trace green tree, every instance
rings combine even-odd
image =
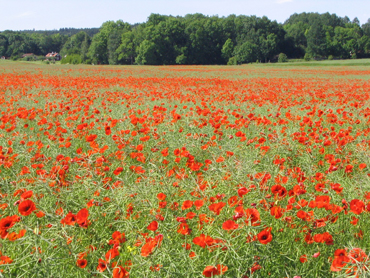
[[[115,21],[117,22],[111,21],[104,22],[99,31],[93,38],[88,52],[88,55],[93,63],[97,63],[108,64],[109,62],[114,63],[118,60],[118,56],[116,51],[122,42],[120,41],[122,33],[129,31],[132,27],[127,23],[125,23],[121,20]],[[111,38],[109,36],[115,32],[116,32]],[[109,42],[109,48],[107,47]]]
[[[117,48],[116,52],[118,55],[118,60],[120,63],[127,64],[133,64],[136,54],[135,36],[133,32],[129,31],[122,34],[121,43],[119,47]]]
[[[307,43],[307,52],[314,58],[326,56],[327,52],[326,35],[325,29],[321,23],[317,21],[315,21],[307,31],[306,33]]]
[[[158,64],[156,49],[156,45],[152,42],[148,40],[144,40],[139,46],[138,55],[136,58],[136,63],[140,65],[146,65],[144,64],[150,65],[154,65]]]
[[[237,46],[234,53],[239,64],[240,63],[248,63],[255,62],[258,58],[258,45],[252,43],[248,41],[241,45]]]
[[[5,56],[7,52],[8,44],[8,40],[7,36],[6,36],[2,34],[0,34],[0,56]]]
[[[224,44],[221,51],[222,52],[222,56],[226,62],[233,56],[234,47],[234,43],[233,42],[229,37]]]
[[[81,59],[79,60],[84,61],[87,59],[88,49],[91,43],[91,39],[87,33],[83,31],[80,32],[71,36],[63,46],[63,47],[60,52],[60,53],[62,57],[70,55],[79,55]]]
[[[109,35],[107,43],[108,59],[108,63],[111,65],[116,65],[118,62],[119,55],[116,51],[119,47],[121,43],[121,32],[118,30],[113,30]]]
[[[370,37],[370,17],[366,23],[362,25],[362,29],[364,34]]]
[[[286,54],[284,53],[280,53],[278,57],[278,62],[281,63],[288,62],[288,58]]]

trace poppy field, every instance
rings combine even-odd
[[[0,277],[289,277],[367,277],[370,272],[370,136],[370,68],[357,66],[319,67],[283,67],[263,65],[227,66],[161,66],[157,67],[129,66],[123,67],[99,66],[39,65],[5,61],[0,64]]]

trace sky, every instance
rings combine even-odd
[[[365,24],[370,17],[370,0],[364,0],[175,0],[75,0],[31,0],[0,0],[0,31],[9,30],[52,30],[62,28],[86,28],[99,27],[108,20],[121,20],[132,24],[145,22],[151,13],[156,13],[164,15],[183,16],[187,14],[200,13],[207,15],[227,16],[231,14],[240,15],[255,15],[259,17],[266,16],[270,19],[282,23],[292,14],[304,12],[334,13],[341,17],[347,16],[352,20],[356,17],[360,20],[360,24]]]

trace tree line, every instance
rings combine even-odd
[[[347,17],[339,17],[335,14],[301,13],[292,15],[282,24],[272,21],[266,17],[231,15],[226,17],[208,16],[201,14],[189,14],[183,17],[178,17],[155,14],[151,14],[146,22],[139,24],[132,25],[121,20],[104,22],[98,30],[80,30],[71,28],[74,34],[67,35],[62,32],[45,33],[26,31],[22,32],[6,31],[0,33],[0,56],[18,58],[24,53],[33,53],[37,55],[44,55],[49,52],[58,52],[64,57],[61,62],[68,63],[120,64],[161,65],[184,64],[238,64],[242,63],[275,61],[280,53],[284,53],[288,58],[323,59],[342,58],[340,59],[370,57],[370,18],[367,23],[360,25],[358,18],[351,20]]]

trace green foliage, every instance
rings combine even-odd
[[[228,38],[222,48],[221,53],[222,51],[222,57],[226,60],[224,61],[229,61],[229,60],[232,56],[234,50],[234,46],[233,41],[229,38]]]
[[[61,56],[70,55],[79,55],[81,56],[81,60],[84,61],[87,59],[87,55],[89,47],[91,43],[91,39],[88,35],[88,34],[82,31],[70,37],[64,45],[60,52]]]
[[[246,42],[241,45],[236,47],[235,54],[238,63],[250,63],[255,61],[258,60],[258,47],[257,45],[250,42]]]
[[[120,46],[116,49],[116,53],[118,54],[118,61],[124,64],[133,64],[134,60],[135,55],[136,57],[135,37],[134,33],[131,31],[129,31],[122,34],[121,42]]]
[[[278,57],[278,61],[279,63],[283,63],[288,61],[288,58],[286,54],[282,53],[280,53]]]
[[[157,14],[151,14],[146,23],[131,25],[120,20],[104,22],[98,30],[65,28],[58,31],[33,32],[29,31],[21,32],[5,31],[0,33],[0,56],[4,56],[19,59],[24,53],[33,53],[37,55],[45,55],[50,52],[59,52],[62,56],[69,55],[80,55],[82,63],[90,62],[96,64],[147,64],[160,65],[183,64],[227,64],[232,57],[236,57],[238,63],[248,63],[258,60],[265,63],[275,58],[280,53],[285,53],[291,58],[303,58],[307,53],[314,59],[321,59],[330,55],[344,59],[352,58],[351,53],[355,53],[360,58],[370,57],[370,21],[360,26],[357,17],[351,21],[348,17],[341,18],[334,14],[302,13],[291,15],[283,25],[264,17],[231,15],[227,17],[207,16],[200,14],[189,14],[183,17],[176,17]]]
[[[61,60],[61,64],[81,64],[83,62],[81,58],[81,55],[77,54],[70,54],[72,55],[67,55],[67,56],[62,58]]]
[[[304,56],[304,60],[306,61],[310,61],[312,58],[312,56],[308,53],[307,52]]]
[[[326,33],[323,25],[319,22],[315,21],[307,31],[306,33],[307,43],[307,51],[311,56],[316,58],[326,56],[327,52],[326,35]]]
[[[227,65],[237,65],[238,63],[237,57],[234,56],[234,57],[229,58]]]
[[[328,60],[333,60],[334,58],[334,56],[333,55],[329,55],[328,58]]]
[[[186,64],[186,60],[187,58],[184,54],[180,54],[180,55],[176,57],[176,64]]]
[[[116,64],[119,58],[119,53],[116,52],[121,43],[121,38],[122,34],[131,30],[131,26],[127,23],[120,20],[116,21],[108,21],[103,24],[100,29],[100,32],[93,37],[87,56],[90,58],[93,63],[98,64],[109,64],[107,63]]]
[[[136,59],[136,63],[139,65],[146,65],[144,64],[151,65],[156,65],[157,63],[156,49],[156,45],[152,42],[147,40],[145,40],[140,44],[139,48],[138,55]]]

